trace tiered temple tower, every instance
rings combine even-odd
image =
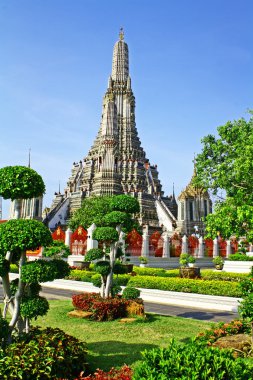
[[[137,132],[135,120],[135,98],[131,86],[131,79],[129,73],[129,61],[128,46],[124,39],[124,34],[122,28],[118,40],[114,46],[112,65],[112,72],[109,77],[107,90],[103,99],[102,116],[99,130],[96,138],[86,157],[77,163],[73,164],[71,177],[70,177],[64,194],[57,194],[47,218],[50,228],[59,223],[63,224],[76,209],[80,208],[82,200],[86,197],[118,194],[129,194],[138,198],[141,210],[139,220],[140,224],[148,224],[152,228],[157,228],[167,220],[167,229],[173,229],[176,223],[177,205],[174,195],[165,198],[158,175],[157,166],[150,164],[143,149]],[[58,221],[57,213],[62,217]]]

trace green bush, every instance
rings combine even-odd
[[[69,265],[64,261],[60,259],[54,259],[49,261],[39,260],[25,264],[22,268],[21,278],[23,282],[29,283],[42,282],[52,281],[55,279],[63,278],[69,275],[70,271]]]
[[[127,287],[123,290],[122,294],[122,298],[132,300],[132,299],[136,299],[140,297],[140,290],[136,288],[132,287]]]
[[[24,297],[22,300],[20,307],[20,313],[23,318],[33,319],[33,318],[37,319],[37,316],[42,316],[46,315],[46,314],[49,309],[49,304],[46,298],[38,296],[34,297]]]
[[[72,280],[87,282],[92,282],[92,275],[93,277],[96,272],[95,271],[91,271],[76,269],[72,269],[71,271],[70,269],[70,273],[67,277],[67,279]]]
[[[232,352],[212,347],[208,348],[195,342],[184,345],[177,344],[172,340],[170,345],[167,349],[163,348],[156,348],[149,351],[145,350],[143,354],[144,360],[135,368],[134,373],[133,380],[166,380],[172,379],[177,380],[181,379],[190,380],[248,380],[252,379],[253,365],[239,358],[235,359]]]
[[[247,274],[245,273],[234,273],[218,271],[206,270],[201,270],[201,278],[204,280],[211,280],[228,281],[239,282],[243,279],[247,277]]]
[[[15,342],[6,347],[6,350],[0,352],[0,372],[2,380],[15,380],[19,379],[30,380],[50,380],[62,378],[72,379],[78,376],[80,372],[86,370],[87,353],[85,344],[77,339],[64,333],[62,330],[49,328],[42,330],[38,328],[33,328],[30,333],[22,336]]]
[[[253,261],[253,257],[247,256],[244,254],[238,253],[237,253],[230,255],[228,258],[228,260],[233,261]]]
[[[10,262],[5,259],[3,254],[1,255],[0,253],[0,277],[4,276],[9,272],[10,266]]]
[[[166,269],[156,268],[143,268],[136,266],[135,265],[133,270],[137,275],[142,276],[148,276],[165,277],[169,277],[168,273],[169,271],[164,270]],[[179,272],[177,269],[177,271],[179,277]]]
[[[109,243],[117,241],[119,237],[118,233],[115,228],[111,227],[97,227],[94,231],[92,237],[95,240],[102,241],[106,241]]]
[[[101,260],[101,261],[96,262],[94,266],[94,270],[102,276],[107,276],[110,272],[111,269],[110,262],[105,260]]]
[[[161,290],[182,292],[189,293],[193,293],[213,295],[223,296],[240,297],[242,293],[239,288],[239,284],[235,282],[229,282],[213,280],[213,281],[197,279],[196,280],[181,278],[163,278],[147,276],[136,276],[129,279],[128,285],[131,286],[140,288],[157,289]]]
[[[120,263],[117,259],[114,264],[113,269],[114,274],[125,274],[126,272],[126,266],[124,266],[121,262]]]
[[[93,248],[89,250],[88,250],[84,258],[84,261],[91,261],[95,260],[100,259],[104,256],[104,252],[101,249],[97,248]]]

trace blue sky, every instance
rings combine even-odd
[[[151,0],[128,0],[122,1],[106,0],[0,0],[0,167],[8,165],[27,165],[29,148],[31,148],[31,166],[41,174],[48,189],[44,199],[44,206],[49,206],[60,183],[62,191],[70,174],[72,163],[81,159],[87,154],[99,128],[103,98],[111,70],[113,44],[117,41],[120,27],[124,28],[126,41],[129,47],[132,86],[136,99],[136,124],[143,147],[151,163],[158,165],[159,175],[166,195],[171,193],[173,181],[177,196],[189,181],[193,170],[192,157],[201,150],[201,138],[210,133],[215,134],[217,127],[227,121],[247,116],[247,109],[253,108],[253,31],[252,24],[253,4],[252,0]],[[4,216],[8,217],[8,202],[4,202]]]

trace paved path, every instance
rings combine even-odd
[[[171,316],[175,316],[179,317],[188,318],[210,322],[215,322],[222,321],[227,322],[239,317],[236,312],[226,311],[208,310],[191,307],[179,306],[151,302],[145,301],[145,312],[155,313],[160,315]],[[42,287],[42,291],[40,294],[50,300],[63,299],[71,299],[72,294],[82,293],[80,291],[63,289],[58,289],[46,287]],[[3,299],[3,290],[1,285],[0,287],[0,303]]]

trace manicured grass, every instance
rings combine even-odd
[[[50,309],[47,316],[38,318],[33,324],[42,326],[59,327],[67,333],[74,336],[87,343],[89,353],[88,360],[91,372],[94,372],[97,367],[108,371],[112,367],[118,367],[127,364],[133,367],[141,357],[141,351],[157,347],[166,347],[172,337],[182,342],[185,342],[210,326],[210,323],[188,319],[171,317],[166,317],[153,314],[149,314],[146,322],[140,319],[133,323],[123,324],[118,321],[106,322],[97,322],[68,317],[67,312],[73,310],[72,301],[60,300],[55,301],[50,301]]]

